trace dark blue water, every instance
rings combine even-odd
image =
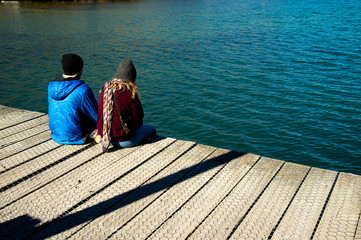
[[[1,3],[0,9],[0,104],[45,112],[47,111],[47,81],[61,75],[60,59],[62,54],[70,52],[78,53],[86,61],[83,78],[93,89],[97,97],[104,82],[113,77],[122,57],[132,58],[138,71],[138,82],[146,115],[145,122],[153,124],[161,135],[244,152],[249,152],[283,160],[324,168],[361,174],[361,1],[337,1],[207,0],[150,0],[129,2],[64,4],[33,4]]]

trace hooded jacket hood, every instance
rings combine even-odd
[[[86,84],[81,80],[65,80],[61,78],[57,78],[49,83],[49,97],[54,100],[63,100],[70,94],[79,86],[83,84]]]

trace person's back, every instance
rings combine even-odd
[[[135,82],[136,78],[136,70],[131,60],[132,59],[123,59],[118,68],[115,77],[110,81],[105,83],[100,94],[98,106],[98,114],[97,125],[98,133],[102,138],[102,151],[107,153],[110,144],[116,148],[121,148],[132,147],[142,143],[148,138],[151,139],[155,138],[156,134],[156,129],[151,125],[147,124],[143,125],[144,114],[142,105],[139,98],[137,86]],[[126,122],[128,129],[133,129],[134,131],[126,131],[122,123]]]
[[[63,144],[84,144],[89,134],[96,129],[97,111],[97,103],[91,89],[80,79],[83,67],[83,62],[80,56],[73,54],[67,54],[62,56],[62,63],[64,74],[62,78],[60,77],[55,79],[49,83],[48,90],[48,101],[49,127],[52,132],[51,138],[57,142]]]

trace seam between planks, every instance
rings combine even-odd
[[[170,146],[176,142],[177,141],[173,141],[173,142],[169,144],[146,159],[127,171],[118,177],[102,187],[101,188],[85,198],[81,200],[77,203],[52,220],[49,221],[35,228],[29,235],[25,237],[25,239],[29,239],[30,238],[37,233],[44,229],[51,224],[64,217],[69,213],[76,209],[77,208],[91,199],[95,196],[103,191],[120,180],[133,171],[147,162],[155,156],[162,152]],[[101,153],[96,156],[91,159],[91,160],[103,154]]]
[[[42,156],[47,154],[63,146],[61,145],[55,147],[54,148],[47,151],[31,158],[27,160],[13,166],[5,169],[6,170],[0,171],[0,174],[4,173],[11,170],[24,164],[34,160],[35,159]],[[39,143],[32,147],[32,148],[44,143],[48,141],[50,141],[50,139],[44,142],[40,143]],[[10,156],[7,157],[3,159],[5,159],[9,157],[12,157]],[[0,191],[1,193],[1,188]],[[18,154],[17,152],[16,154]],[[2,158],[1,160],[3,160]]]
[[[91,161],[97,157],[98,157],[102,154],[99,154],[95,156],[72,169],[66,172],[65,172],[57,177],[32,190],[20,197],[12,201],[1,207],[0,206],[0,210],[2,210],[7,207],[16,202],[31,194],[44,187],[62,177],[69,173],[86,164]],[[87,146],[88,148],[79,150],[62,158],[62,162],[82,152],[91,147],[92,146]],[[57,164],[51,164],[49,165],[55,166]],[[28,179],[24,179],[24,181],[26,180]],[[20,182],[17,184],[16,184],[17,186]],[[34,176],[37,175],[36,173]],[[7,190],[6,188],[5,192]]]
[[[27,120],[20,122],[14,124],[3,128],[0,128],[0,131],[8,128],[16,126],[29,121],[34,120],[36,119],[44,116],[48,114],[43,114],[38,116],[37,116]]]
[[[150,233],[145,239],[147,239],[150,237],[170,219],[179,211],[196,195],[210,182],[217,176],[219,172],[223,170],[229,163],[228,161],[226,164],[225,164],[213,175],[196,191],[180,206],[166,219],[165,219],[163,223],[161,224]]]
[[[113,236],[120,230],[128,224],[134,219],[138,216],[146,209],[161,197],[167,193],[171,188],[184,180],[187,175],[195,169],[217,150],[218,149],[213,149],[210,153],[205,156],[200,162],[187,169],[183,175],[175,182],[170,186],[165,189],[162,193],[150,202],[144,207],[136,214],[133,216],[126,222],[121,226],[115,230],[112,234],[111,234],[105,239],[109,239]]]
[[[284,217],[287,211],[291,205],[296,196],[306,179],[310,172],[312,168],[309,168],[309,169],[302,180],[294,194],[286,208],[280,218],[268,237],[268,239],[271,239],[276,230]]]
[[[115,206],[120,202],[129,196],[129,195],[138,190],[142,187],[149,181],[156,176],[166,169],[180,158],[193,149],[196,145],[196,143],[194,143],[194,144],[181,154],[175,158],[170,162],[147,179],[143,181],[144,182],[137,187],[127,192],[123,197],[118,199],[116,202],[106,209],[105,209],[92,220],[90,221],[86,224],[70,235],[68,238],[70,238],[76,234],[80,231],[85,227],[90,224],[96,219],[101,216],[105,213],[107,212]],[[124,226],[133,219],[132,217],[131,219],[124,224]],[[155,201],[157,198],[154,199],[154,200]],[[151,204],[153,201],[150,203]],[[148,205],[145,207],[146,208]]]
[[[340,173],[338,172],[336,176],[332,186],[330,190],[327,198],[325,202],[319,217],[317,221],[314,229],[312,234],[310,238],[311,240],[313,239],[318,227],[320,222],[322,218],[328,203],[330,199],[331,195],[333,191],[337,181]]]
[[[29,174],[1,188],[0,189],[0,193],[5,191],[25,181],[30,178],[35,176],[56,165],[70,158],[71,157],[75,156],[80,153],[88,149],[94,145],[96,144],[94,143],[92,143],[83,148],[76,151],[54,162],[37,170],[36,171]],[[54,150],[53,148],[52,152]],[[0,210],[2,209],[1,207]]]
[[[278,174],[285,164],[285,161],[279,168],[277,171],[267,184],[262,191],[255,200],[247,211],[238,222],[234,227],[231,232],[227,237],[226,239],[230,239],[231,237],[239,226],[243,221],[255,205],[261,197],[268,187],[272,182],[274,179]]]
[[[47,129],[45,130],[44,130],[28,137],[24,138],[19,141],[15,141],[3,144],[4,145],[0,145],[0,149],[2,149],[6,147],[8,147],[19,142],[23,141],[41,134],[51,130]],[[27,150],[25,149],[23,149],[22,151]],[[29,148],[26,148],[28,149],[31,148],[30,146]]]
[[[254,167],[259,161],[261,159],[261,155],[244,175],[235,185],[222,199],[207,215],[193,230],[186,238],[186,239],[190,239],[189,238],[203,223],[218,207],[234,190],[239,184],[246,176]]]
[[[358,239],[357,237],[358,231],[361,231],[361,210],[359,216],[355,230],[354,237],[354,239]],[[360,235],[361,238],[361,232],[359,233]]]

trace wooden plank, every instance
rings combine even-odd
[[[314,236],[315,239],[354,239],[356,235],[356,230],[360,220],[361,208],[361,176],[347,173],[340,173],[336,183],[332,192]]]
[[[109,239],[128,239],[132,236],[137,236],[142,239],[146,238],[150,235],[170,217],[204,185],[225,166],[225,161],[222,161],[222,157],[226,158],[230,152],[228,150],[218,149],[204,161],[195,167],[190,173],[186,175],[184,179],[173,186],[167,191],[156,199],[151,205],[146,208],[124,226],[114,233]]]
[[[0,194],[1,202],[1,208],[10,203],[30,193],[41,186],[45,185],[73,168],[75,168],[89,159],[84,156],[93,156],[93,155],[89,155],[87,150],[82,154],[76,155],[75,153],[86,148],[86,146],[80,145],[63,145],[63,146],[38,157],[29,162],[27,162],[0,175],[1,181],[0,183],[2,190]],[[14,208],[21,208],[22,204],[20,201]],[[94,155],[98,153],[100,151],[94,151]]]
[[[40,220],[32,217],[32,212],[37,210],[35,206],[38,202],[43,200],[44,198],[49,199],[56,199],[57,195],[53,194],[52,191],[56,191],[56,188],[47,188],[47,186],[59,179],[66,178],[66,174],[89,162],[89,154],[95,153],[99,153],[99,147],[95,152],[96,145],[83,146],[72,146],[68,145],[63,149],[65,154],[67,153],[66,148],[72,147],[80,147],[82,151],[75,154],[71,152],[63,158],[58,159],[58,163],[45,169],[33,176],[28,178],[16,186],[9,189],[4,192],[5,196],[0,196],[0,198],[8,201],[8,199],[14,200],[13,194],[15,194],[19,191],[23,194],[20,199],[16,199],[5,207],[0,210],[0,225],[10,226],[8,228],[13,229],[13,231],[0,231],[0,236],[5,236],[4,239],[11,238],[23,239],[25,237],[34,230],[35,225],[40,222]],[[47,158],[56,158],[61,156],[59,156],[48,154]],[[52,213],[50,210],[47,215]],[[22,231],[18,231],[17,229],[22,229]],[[46,189],[45,192],[41,190]]]
[[[189,239],[225,239],[230,235],[232,230],[243,216],[244,216],[261,193],[277,172],[284,162],[278,160],[262,157],[236,186],[230,193],[212,212],[189,236]]]
[[[51,185],[45,187],[32,194],[26,200],[26,214],[37,220],[39,226],[60,216],[74,206],[79,204],[83,201],[99,191],[125,173],[145,161],[150,157],[163,149],[176,140],[168,138],[154,143],[145,145],[141,147],[129,148],[124,151],[133,153],[118,157],[120,151],[114,151],[113,154],[101,154],[101,145],[99,144],[92,147],[87,151],[82,152],[75,157],[70,159],[76,164],[80,159],[89,163],[99,158],[99,163],[102,163],[102,160],[112,159],[111,165],[106,165],[100,168],[90,168],[95,171],[88,172],[87,178],[79,182],[78,176],[73,176],[76,178],[70,178],[66,174],[55,181],[64,181],[55,188]],[[6,210],[3,217],[7,220],[19,216],[14,216],[14,213],[19,207],[12,203]],[[30,229],[22,232],[22,238],[35,229]],[[81,156],[84,154],[89,155],[89,151],[93,156]],[[69,167],[70,164],[68,160],[66,167]],[[11,216],[7,215],[10,208]],[[72,180],[69,186],[68,179]],[[65,166],[63,166],[60,169],[64,170]]]
[[[22,140],[38,134],[40,134],[44,132],[49,132],[49,128],[47,122],[42,122],[42,123],[35,126],[36,127],[29,128],[25,130],[8,136],[0,139],[0,148],[3,147],[9,146],[12,144],[22,141]]]
[[[50,166],[57,162],[60,159],[64,157],[85,147],[81,145],[72,145],[70,146],[63,146],[60,148],[55,149],[47,154],[40,157],[33,161],[27,162],[21,165],[6,172],[1,174],[2,181],[0,183],[0,188],[4,188],[6,185],[10,185],[11,183],[16,182],[25,177],[31,175],[40,171],[45,167]]]
[[[91,177],[95,173],[87,171],[88,164],[92,165],[94,159],[100,155],[100,145],[78,146],[65,145],[64,148],[75,147],[80,148],[80,150],[87,148],[87,149],[77,154],[72,151],[63,159],[58,156],[53,154],[49,154],[45,157],[62,160],[62,162],[56,165],[51,167],[47,170],[16,186],[5,192],[6,196],[15,194],[19,191],[23,191],[24,196],[6,207],[0,211],[1,218],[0,222],[4,222],[14,220],[21,219],[22,216],[27,216],[33,222],[40,224],[47,218],[52,217],[52,212],[54,209],[47,211],[39,220],[32,215],[37,215],[38,212],[44,211],[43,208],[47,206],[47,201],[51,202],[54,200],[59,201],[58,196],[72,186],[76,187],[85,178]],[[24,238],[35,230],[34,226],[30,226],[23,224],[21,233],[17,233],[17,238]],[[97,170],[100,170],[105,167],[108,167],[112,160],[103,162],[98,161],[94,164],[97,166],[104,166]],[[20,227],[22,221],[16,221],[11,225],[15,225],[13,228]],[[121,151],[120,157],[123,153],[128,154],[134,149],[128,149],[125,151]],[[67,149],[63,149],[65,154]],[[89,168],[92,169],[94,165]]]
[[[6,165],[2,164],[1,160],[25,150],[37,145],[50,139],[50,132],[47,126],[47,121],[48,117],[46,115],[35,112],[24,110],[20,110],[6,107],[0,110],[0,120],[3,124],[0,126],[6,126],[5,120],[9,118],[13,120],[15,119],[13,115],[22,120],[20,124],[16,121],[12,123],[15,126],[0,129],[0,147],[1,151],[0,158],[0,170],[2,171],[6,170]],[[27,119],[28,114],[32,120],[26,121],[28,120],[22,121],[23,119]],[[7,114],[5,110],[10,110],[10,114]]]
[[[126,198],[143,185],[147,181],[160,171],[161,171],[179,157],[195,144],[192,142],[176,141],[140,166],[109,186],[75,209],[71,211],[57,223],[50,226],[40,233],[36,235],[36,238],[64,239],[87,227],[90,222],[92,226],[97,220],[93,219],[103,215],[105,211],[112,212],[108,209],[116,204]],[[132,157],[127,159],[132,162]],[[86,233],[86,237],[90,237],[87,232]],[[119,161],[126,161],[125,158]],[[142,195],[147,192],[142,191]],[[75,218],[79,221],[74,221]],[[59,229],[59,226],[64,227]]]
[[[22,202],[28,200],[20,198],[27,195],[37,189],[48,184],[50,182],[67,172],[77,167],[88,160],[87,156],[91,156],[96,154],[99,152],[94,150],[94,153],[88,151],[84,151],[87,146],[77,145],[67,145],[56,149],[29,162],[0,175],[2,187],[2,191],[0,194],[2,208],[6,205],[20,199],[22,200],[15,203],[13,207],[19,209],[27,204]],[[25,207],[24,211],[26,211]]]
[[[26,113],[31,112],[31,111],[23,109],[15,108],[3,105],[0,105],[1,106],[0,111],[0,116],[2,115],[6,115],[13,112],[17,112]]]
[[[178,158],[171,164],[148,180],[140,187],[123,199],[107,212],[95,220],[73,236],[73,239],[77,239],[89,236],[89,238],[105,238],[111,235],[130,223],[135,218],[148,209],[153,202],[158,201],[158,199],[168,191],[172,189],[173,185],[180,181],[188,174],[203,160],[211,153],[215,150],[215,148],[202,145],[197,145]],[[137,236],[130,233],[123,239],[131,238],[131,236]],[[154,218],[156,215],[149,215],[148,217]]]
[[[11,113],[11,112],[20,111],[20,109],[9,107],[8,106],[0,105],[1,106],[2,106],[0,109],[0,116],[3,115],[5,115]]]
[[[40,219],[43,221],[49,221],[57,217],[67,210],[88,197],[94,192],[96,192],[114,181],[124,174],[131,170],[138,165],[141,164],[153,155],[157,153],[176,140],[168,138],[155,143],[152,145],[145,145],[140,148],[136,148],[132,153],[120,158],[115,155],[114,157],[118,160],[112,163],[111,165],[101,169],[94,169],[92,176],[82,181],[75,187],[69,187],[63,190],[61,195],[57,194],[57,198],[51,201],[45,200],[43,202],[39,202],[39,207],[42,207],[41,211],[36,211],[33,216]],[[105,160],[110,157],[105,154],[98,156],[98,157]],[[51,216],[43,218],[47,212],[51,211]]]
[[[0,147],[1,152],[0,156],[0,160],[19,153],[20,152],[25,151],[33,147],[50,140],[51,138],[51,132],[50,130],[46,130],[43,132],[41,132],[33,135],[27,138],[20,140],[16,142],[9,143],[5,143],[1,146]]]
[[[48,140],[44,142],[25,150],[0,160],[0,174],[6,172],[4,171],[9,171],[9,170],[27,162],[32,161],[41,156],[55,149],[56,148],[58,148],[63,145],[61,145],[51,140]]]
[[[0,109],[0,128],[1,130],[20,123],[45,115],[44,113],[30,111],[12,108],[2,108],[4,109]]]
[[[184,205],[170,218],[150,236],[150,239],[170,239],[176,236],[179,239],[186,239],[199,224],[211,213],[213,209],[217,207],[239,182],[252,167],[259,158],[259,155],[250,154],[246,154],[230,161],[214,178]]]
[[[247,215],[239,224],[239,225],[231,235],[230,239],[267,239],[276,225],[288,205],[292,199],[296,191],[302,182],[307,173],[310,168],[306,166],[299,165],[291,163],[286,163],[279,172]]]
[[[327,198],[337,174],[337,172],[316,168],[312,168],[306,179],[286,213],[272,237],[275,239],[311,239],[312,234]]]
[[[7,128],[0,130],[0,134],[1,138],[2,139],[11,135],[17,134],[23,136],[23,139],[26,135],[27,134],[22,131],[24,131],[35,127],[39,125],[46,124],[48,123],[48,115],[42,115],[42,116],[31,119],[28,121],[23,122]]]

